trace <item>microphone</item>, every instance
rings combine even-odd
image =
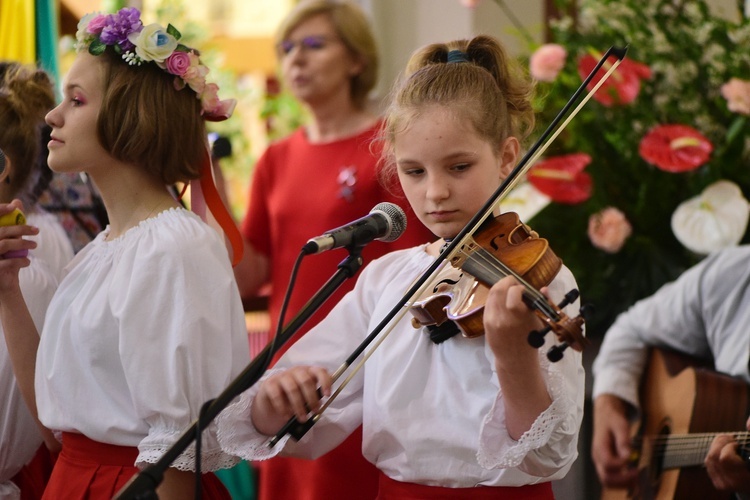
[[[394,241],[402,235],[406,228],[407,220],[404,211],[398,206],[392,203],[382,202],[375,206],[368,215],[343,226],[332,230],[320,236],[311,239],[302,247],[302,252],[307,255],[320,253],[332,249],[350,246],[363,246],[375,239],[386,242]]]

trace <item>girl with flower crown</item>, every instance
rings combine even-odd
[[[543,354],[557,340],[547,337],[545,349],[536,350],[527,343],[527,335],[542,323],[523,301],[524,288],[512,278],[504,278],[490,289],[483,312],[484,336],[432,336],[427,328],[415,328],[407,316],[402,318],[304,437],[295,442],[285,435],[273,449],[267,443],[292,416],[304,422],[310,410],[321,408],[320,395],[331,396],[332,374],[389,313],[413,282],[431,265],[445,243],[455,237],[496,190],[517,163],[521,143],[533,124],[530,83],[495,38],[480,36],[473,39],[430,45],[413,55],[404,82],[398,86],[386,115],[384,134],[388,172],[396,177],[418,219],[441,239],[434,243],[392,252],[365,266],[354,288],[325,319],[294,344],[262,380],[219,416],[219,441],[224,449],[248,459],[263,460],[279,453],[305,457],[322,456],[362,424],[364,456],[380,469],[378,499],[479,498],[508,499],[553,498],[550,481],[564,477],[577,456],[577,440],[583,412],[584,376],[580,353],[570,350],[555,364]],[[563,265],[546,291],[555,304],[576,284],[569,270]]]
[[[33,248],[35,243],[25,238],[37,234],[37,229],[25,224],[0,229],[0,296],[0,315],[15,372],[25,399],[36,412],[50,446],[62,445],[44,498],[111,498],[140,468],[157,461],[197,418],[202,404],[218,395],[249,361],[244,316],[223,238],[196,215],[182,208],[166,186],[201,179],[201,192],[208,193],[210,170],[205,120],[225,118],[231,111],[231,103],[217,99],[216,86],[205,82],[206,69],[194,51],[178,43],[179,33],[174,27],[143,26],[137,9],[127,8],[114,14],[86,16],[78,26],[78,54],[63,84],[63,101],[45,117],[51,128],[48,163],[55,172],[86,172],[99,189],[110,221],[108,227],[75,256],[50,303],[40,339],[19,287],[19,269],[30,265],[26,257],[9,258],[6,252]],[[195,442],[169,466],[157,491],[160,498],[189,498],[194,494],[196,460],[204,472],[231,466],[237,461],[219,448],[212,425],[203,432],[201,457],[196,457]],[[228,498],[228,493],[212,473],[202,476],[203,498]],[[17,200],[0,206],[0,217],[23,205]]]

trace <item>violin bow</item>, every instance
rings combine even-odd
[[[332,375],[332,381],[336,382],[353,364],[367,348],[371,347],[330,396],[306,422],[301,423],[293,416],[269,442],[269,447],[274,447],[287,433],[298,440],[319,420],[322,414],[336,398],[390,333],[396,323],[402,319],[408,309],[413,297],[420,296],[429,285],[430,278],[443,266],[458,253],[458,249],[466,243],[516,184],[519,180],[545,151],[623,61],[628,48],[611,46],[606,52],[565,105],[484,205],[445,248],[441,252],[434,262],[423,273],[383,319]],[[610,56],[614,56],[616,60],[588,94],[584,96],[572,112],[568,114],[598,72],[607,62]]]

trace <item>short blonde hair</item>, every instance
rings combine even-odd
[[[532,132],[535,121],[532,99],[534,88],[533,83],[518,61],[508,55],[499,41],[492,37],[482,35],[469,40],[456,40],[451,42],[428,45],[414,53],[408,64],[403,80],[394,87],[389,106],[386,111],[382,137],[384,144],[384,160],[381,164],[381,174],[387,185],[392,185],[395,174],[395,167],[392,156],[395,136],[409,126],[413,118],[426,108],[437,105],[447,108],[458,117],[465,118],[469,120],[477,134],[495,147],[498,152],[507,137],[514,136],[521,142]],[[457,54],[460,62],[448,62],[449,53]]]
[[[351,95],[354,102],[360,109],[364,108],[369,94],[377,82],[379,62],[378,48],[368,18],[359,6],[347,0],[303,0],[295,6],[282,22],[277,31],[275,41],[277,45],[288,37],[293,30],[304,21],[317,15],[324,14],[328,16],[334,26],[337,34],[344,44],[354,56],[360,59],[363,65],[362,71],[351,79]]]

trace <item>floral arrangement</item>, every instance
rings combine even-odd
[[[200,62],[199,52],[180,43],[181,33],[170,23],[165,30],[161,25],[155,23],[144,26],[140,18],[141,14],[137,8],[123,8],[113,14],[94,13],[85,15],[79,22],[76,37],[76,51],[88,50],[91,55],[100,55],[109,47],[122,56],[123,60],[131,65],[140,65],[144,63],[154,63],[166,72],[175,76],[174,83],[175,89],[179,91],[188,86],[194,91],[201,102],[202,114],[209,121],[220,121],[228,118],[232,113],[236,104],[236,100],[219,100],[218,95],[218,85],[214,83],[207,83],[206,79],[209,69]]]
[[[567,15],[552,21],[553,43],[536,48],[529,59],[530,73],[538,80],[540,125],[546,127],[610,46],[628,46],[626,58],[563,132],[541,162],[528,171],[528,181],[552,201],[528,223],[548,240],[577,278],[584,302],[592,302],[596,312],[589,320],[589,334],[603,334],[617,314],[677,276],[711,252],[746,241],[749,208],[746,196],[750,191],[750,53],[743,49],[750,43],[750,23],[740,10],[724,14],[735,20],[722,18],[703,0],[578,0],[575,17]],[[565,1],[561,2],[563,12],[571,12]]]
[[[556,5],[562,16],[551,21],[552,43],[530,47],[527,67],[537,82],[537,121],[540,133],[551,122],[610,46],[628,47],[626,57],[528,173],[525,198],[536,209],[523,220],[546,239],[577,278],[583,302],[592,304],[595,312],[587,320],[589,336],[602,335],[620,312],[658,289],[711,252],[747,241],[750,183],[750,63],[750,23],[739,1],[735,12],[714,13],[706,0],[557,0]],[[605,64],[605,71],[615,62],[614,57]],[[588,90],[606,73],[602,70]]]

